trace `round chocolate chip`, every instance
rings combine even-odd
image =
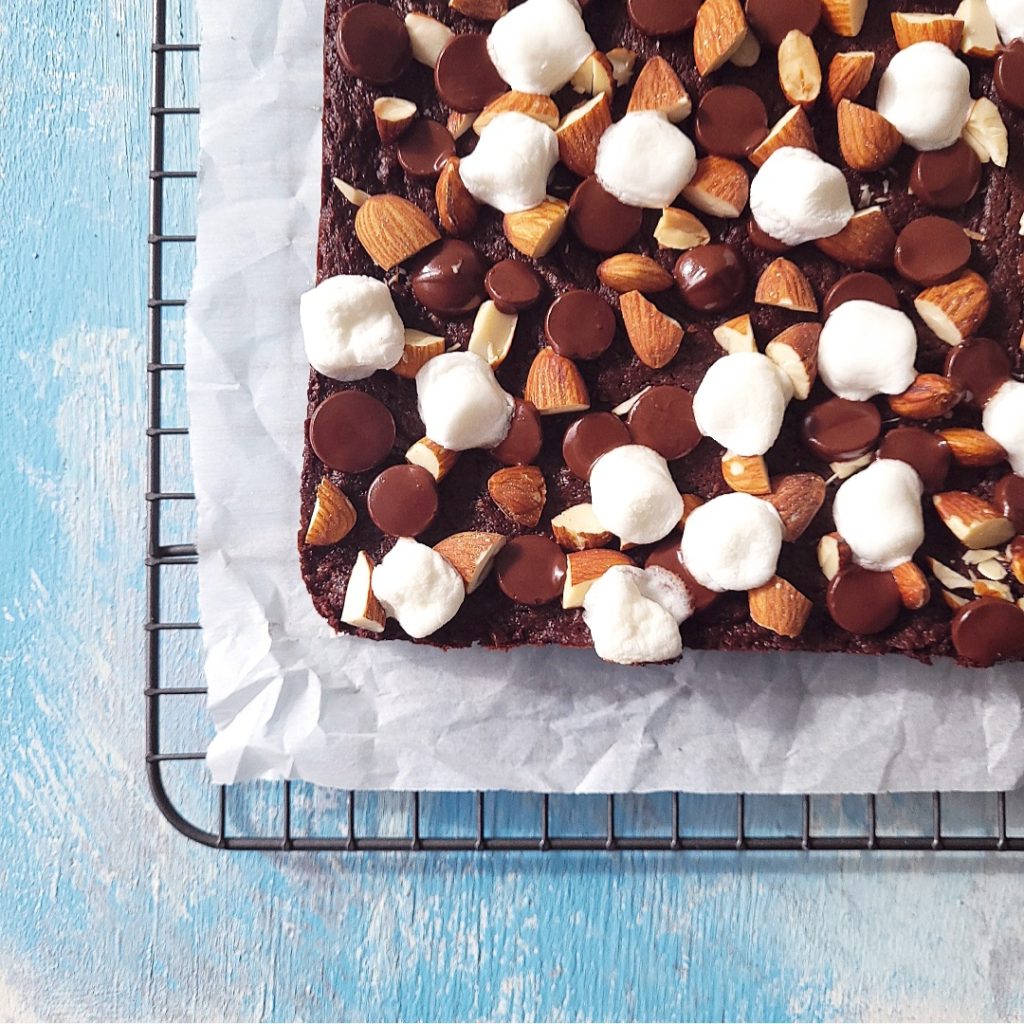
[[[475,247],[465,241],[445,239],[431,248],[415,267],[411,277],[412,291],[417,300],[433,313],[446,317],[464,316],[477,309],[486,297],[484,282],[486,271],[484,261]]]
[[[593,466],[601,456],[614,449],[631,443],[630,432],[618,417],[611,413],[601,412],[586,414],[570,426],[563,439],[563,458],[570,471],[581,480],[588,481]]]
[[[581,182],[570,199],[569,223],[572,230],[583,245],[599,253],[616,253],[622,250],[641,229],[643,210],[622,203],[603,188],[595,177],[590,177]]]
[[[535,271],[520,260],[507,259],[494,264],[485,276],[485,288],[500,312],[507,314],[516,314],[532,307],[540,298],[542,287],[542,281]]]
[[[720,312],[727,309],[739,300],[747,286],[748,276],[746,264],[740,255],[729,244],[711,244],[702,246],[683,254],[676,263],[674,275],[678,290],[684,302],[697,312]]]
[[[898,618],[903,605],[899,590],[891,573],[870,571],[858,566],[849,566],[838,573],[831,582],[827,590],[826,601],[829,613],[839,627],[856,635],[872,635],[888,629]]]
[[[999,661],[1024,657],[1024,612],[1016,604],[993,597],[984,597],[970,602],[957,610],[952,622],[952,638],[954,646],[959,656],[982,667],[988,667]]]
[[[747,19],[758,35],[770,45],[777,47],[791,30],[798,30],[807,35],[812,35],[819,23],[821,15],[821,0],[747,0],[746,7]]]
[[[402,19],[390,8],[376,3],[361,3],[351,8],[342,16],[336,36],[336,48],[343,65],[352,74],[375,85],[389,84],[400,78],[412,62],[412,50],[408,32]]]
[[[398,465],[387,469],[378,476],[369,489],[367,500],[370,517],[382,532],[396,537],[415,537],[426,531],[435,520],[438,510],[438,494],[434,478],[426,469],[415,465]]]
[[[608,302],[595,293],[581,290],[572,290],[561,295],[552,303],[545,320],[545,332],[548,342],[557,354],[567,358],[582,360],[597,359],[608,349],[614,339],[617,323],[615,314]]]
[[[435,67],[435,83],[438,94],[443,102],[455,111],[469,113],[480,111],[488,104],[508,90],[508,86],[500,76],[490,58],[487,48],[487,35],[470,33],[456,36],[442,49]]]
[[[921,428],[913,427],[899,427],[886,434],[878,451],[878,457],[903,461],[912,467],[921,478],[927,492],[933,493],[941,490],[945,484],[952,462],[951,452],[948,444],[940,437]]]
[[[554,601],[562,594],[567,568],[566,556],[552,540],[540,535],[528,535],[514,538],[507,543],[498,554],[495,563],[495,576],[500,590],[508,597],[517,603],[530,606],[540,606]]]
[[[628,15],[635,26],[643,32],[651,36],[660,37],[675,35],[693,28],[701,0],[628,0],[627,5]]]
[[[950,349],[945,359],[945,374],[964,392],[967,403],[976,408],[983,408],[986,402],[1011,376],[1011,360],[1005,348],[991,339],[973,338],[965,341],[961,344]]]
[[[929,216],[911,222],[898,236],[894,253],[894,263],[897,270],[906,280],[924,286],[931,286],[948,280],[956,275],[969,261],[971,254],[971,242],[961,226],[943,217]]]
[[[435,178],[439,175],[445,161],[455,153],[455,144],[452,136],[446,127],[430,119],[422,118],[415,121],[401,136],[397,145],[397,154],[400,165],[411,177],[428,179]]]
[[[851,301],[868,301],[894,309],[900,309],[897,295],[891,284],[882,276],[868,272],[856,272],[845,275],[827,292],[823,305],[826,318],[843,303]]]
[[[827,462],[848,461],[863,456],[875,447],[881,432],[881,416],[876,406],[869,402],[860,402],[837,398],[832,398],[816,406],[806,413],[802,423],[802,436],[809,450],[817,457]]]
[[[318,406],[309,422],[309,440],[314,453],[328,467],[345,473],[358,473],[366,471],[382,463],[389,455],[395,442],[396,428],[392,414],[379,400],[358,390],[348,390],[333,395]]]
[[[1010,43],[997,58],[995,66],[994,81],[999,96],[1009,105],[1019,110],[1024,110],[1024,39],[1019,39]]]
[[[692,409],[692,397],[688,391],[679,386],[661,385],[652,387],[645,391],[631,408],[627,418],[629,433],[635,443],[649,447],[670,461],[684,457],[694,450],[703,438],[696,425]]]
[[[910,190],[927,206],[939,209],[956,209],[967,203],[976,193],[981,181],[982,165],[974,150],[961,139],[951,146],[943,150],[919,153],[914,162],[910,177]]]
[[[699,144],[711,154],[735,158],[746,158],[764,140],[768,133],[766,108],[760,97],[753,90],[740,86],[719,86],[708,91],[699,101],[695,121],[695,137]]]
[[[1016,475],[1011,473],[1003,477],[996,485],[993,495],[993,501],[1007,519],[1011,522],[1018,533],[1024,533],[1024,476]]]

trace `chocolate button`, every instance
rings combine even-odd
[[[989,339],[974,338],[950,349],[945,359],[945,373],[963,391],[969,404],[976,408],[981,408],[1002,384],[1010,378],[1011,362],[1006,350],[996,342]]]
[[[659,37],[674,35],[691,29],[695,24],[697,12],[702,0],[628,0],[627,7],[628,15],[635,26],[648,35]]]
[[[400,537],[415,537],[427,530],[434,521],[438,511],[438,496],[435,480],[427,470],[415,465],[399,465],[387,469],[378,476],[369,489],[367,501],[370,517],[380,530],[389,535]]]
[[[603,188],[595,177],[590,177],[581,182],[570,199],[569,224],[579,240],[590,249],[602,253],[615,253],[621,251],[640,230],[642,223],[643,210],[622,203]]]
[[[608,412],[586,414],[574,423],[566,431],[563,442],[563,458],[570,471],[581,480],[588,480],[593,466],[600,457],[613,449],[631,444],[630,432],[618,417]]]
[[[747,225],[748,236],[752,244],[757,248],[765,252],[776,255],[780,255],[790,251],[792,247],[768,234],[759,226],[754,218],[750,218]]]
[[[859,402],[838,398],[832,398],[813,408],[805,415],[802,425],[802,435],[805,443],[812,453],[827,462],[852,460],[864,455],[875,447],[881,432],[881,416],[876,406],[869,402]]]
[[[951,146],[943,150],[919,153],[914,162],[910,177],[910,190],[927,206],[942,209],[954,209],[966,204],[975,194],[980,184],[982,171],[981,163],[974,151],[964,142],[959,140]]]
[[[750,89],[740,86],[720,86],[710,90],[700,99],[695,120],[695,135],[698,143],[710,153],[727,157],[745,158],[764,140],[768,133],[766,109],[760,97]]]
[[[909,281],[925,286],[931,286],[952,278],[969,261],[971,254],[971,243],[961,226],[943,217],[930,216],[913,221],[898,235],[894,253],[894,264],[899,274]]]
[[[702,436],[696,425],[692,410],[692,399],[690,393],[681,387],[663,385],[652,387],[644,392],[629,412],[627,422],[630,435],[635,443],[649,447],[670,461],[683,457],[693,451],[701,441]]]
[[[889,432],[883,440],[878,452],[878,458],[895,459],[909,464],[920,476],[927,492],[938,492],[944,487],[952,461],[949,445],[941,438],[923,429],[915,427],[900,427]]]
[[[511,539],[500,551],[495,562],[495,575],[499,587],[504,594],[516,603],[532,606],[540,606],[556,600],[562,594],[567,567],[566,556],[554,542],[546,537],[537,535],[527,535]]]
[[[733,248],[726,244],[708,244],[683,254],[676,263],[674,274],[677,287],[685,303],[697,312],[720,312],[730,307],[741,297],[748,283],[748,275],[745,262]]]
[[[382,463],[389,456],[395,441],[396,429],[392,414],[379,400],[360,391],[350,390],[333,395],[318,406],[309,423],[309,440],[315,454],[327,467],[346,473],[364,472]]]
[[[435,83],[438,94],[444,103],[456,111],[466,113],[478,112],[508,90],[508,86],[499,75],[488,54],[486,34],[472,34],[457,35],[442,49],[435,67]]]
[[[868,301],[894,309],[900,309],[897,295],[891,284],[879,275],[868,272],[858,272],[845,275],[828,292],[824,301],[824,313],[826,318],[843,303],[857,300]]]
[[[617,324],[615,314],[610,305],[600,295],[582,290],[572,290],[558,297],[550,307],[545,322],[545,334],[551,346],[559,356],[582,360],[596,359],[608,349],[614,338]]]
[[[896,621],[902,608],[901,596],[891,573],[870,571],[858,566],[850,566],[838,572],[828,587],[826,601],[830,615],[840,628],[857,635],[871,635],[886,630]]]
[[[336,48],[342,63],[350,73],[372,84],[388,84],[397,80],[409,66],[412,60],[411,44],[406,26],[400,17],[389,8],[375,3],[362,3],[351,8],[342,16],[336,36]]]
[[[1019,110],[1024,110],[1024,39],[1019,39],[1010,43],[999,56],[995,64],[994,81],[999,96],[1009,105]]]
[[[821,7],[820,0],[747,0],[746,7],[747,19],[760,37],[773,46],[778,47],[789,31],[796,29],[807,35],[812,35],[819,23],[821,15]]]
[[[970,602],[958,609],[952,620],[952,640],[957,653],[963,658],[983,667],[988,667],[999,661],[1024,657],[1024,612],[1013,603],[997,598],[985,597]]]
[[[706,608],[716,601],[719,594],[704,587],[695,580],[683,564],[679,535],[674,535],[662,541],[651,551],[645,562],[645,568],[659,567],[670,571],[683,581],[689,593],[696,613]]]
[[[541,279],[530,267],[517,260],[507,259],[494,264],[485,277],[485,288],[500,312],[507,314],[519,313],[533,306],[540,298],[542,286]]]
[[[509,432],[503,442],[491,450],[491,455],[505,466],[532,465],[542,449],[543,435],[540,416],[532,402],[515,398]]]
[[[993,501],[1005,517],[1010,520],[1015,530],[1019,533],[1024,533],[1024,476],[1008,474],[997,483],[993,496]]]
[[[415,121],[400,137],[397,147],[397,154],[400,165],[410,176],[418,178],[437,178],[445,161],[455,153],[455,145],[452,136],[446,127],[430,119],[422,118]]]
[[[426,308],[441,316],[457,317],[468,314],[480,306],[486,296],[484,281],[486,268],[480,253],[470,244],[459,240],[447,239],[434,246],[414,270],[411,280],[413,294]]]

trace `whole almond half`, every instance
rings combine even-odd
[[[407,462],[427,470],[434,478],[439,484],[453,469],[459,458],[458,452],[448,450],[428,438],[422,438],[411,446],[406,453],[405,457]]]
[[[652,258],[640,254],[625,253],[609,257],[597,267],[597,276],[602,284],[621,294],[632,291],[648,294],[662,292],[671,288],[673,284],[672,275]]]
[[[776,575],[765,584],[748,592],[749,610],[752,621],[775,634],[790,638],[796,638],[803,632],[813,607],[812,602],[802,594],[791,584]]]
[[[684,251],[708,244],[712,237],[706,227],[696,216],[689,212],[676,207],[669,207],[664,209],[654,231],[654,237],[661,248]]]
[[[855,213],[844,229],[835,235],[815,241],[815,246],[829,257],[854,269],[883,269],[892,266],[893,254],[896,242],[896,234],[884,210],[878,205]]]
[[[753,326],[749,314],[742,314],[713,329],[713,335],[720,346],[726,353],[731,354],[742,352],[754,352],[758,350]]]
[[[446,233],[455,237],[467,237],[476,227],[479,211],[478,204],[461,179],[459,158],[452,156],[447,159],[438,178],[435,189],[435,197],[440,225]]]
[[[473,129],[478,135],[497,116],[504,113],[518,113],[532,118],[554,130],[559,124],[559,113],[556,105],[549,96],[512,91],[503,94],[486,106],[473,122]]]
[[[692,111],[692,102],[678,75],[669,63],[662,57],[656,56],[648,60],[636,79],[627,110],[630,112],[652,110],[664,114],[671,123],[679,123],[689,116]]]
[[[641,362],[653,369],[659,369],[667,365],[677,355],[684,336],[683,328],[677,321],[661,311],[637,290],[623,294],[620,298],[620,308],[631,345]]]
[[[817,378],[819,340],[822,328],[819,323],[803,322],[788,327],[779,334],[766,346],[765,353],[789,378],[794,387],[794,396],[801,401],[807,399]]]
[[[401,359],[390,371],[405,379],[413,379],[425,363],[431,359],[443,353],[445,349],[445,337],[433,335],[418,330],[406,329],[405,334],[405,345]]]
[[[603,547],[612,541],[613,535],[604,528],[597,519],[590,503],[583,503],[571,507],[552,518],[551,525],[554,538],[558,545],[568,551],[578,551]]]
[[[805,111],[801,106],[794,106],[774,125],[765,139],[751,154],[749,159],[757,167],[761,167],[775,151],[784,147],[805,149],[817,153],[817,146],[812,127]]]
[[[709,215],[727,219],[739,217],[747,205],[749,194],[749,181],[746,170],[736,161],[720,156],[711,155],[698,160],[695,174],[682,193],[682,198],[696,209]]]
[[[969,270],[953,281],[927,288],[918,295],[914,303],[919,316],[938,338],[952,346],[959,345],[978,330],[988,315],[990,308],[990,289],[983,277]]]
[[[561,238],[568,218],[569,207],[567,202],[549,196],[544,202],[533,208],[522,212],[506,214],[503,221],[503,227],[506,238],[518,251],[531,258],[539,259],[547,255]]]
[[[771,481],[771,493],[767,498],[779,514],[783,524],[784,540],[790,544],[802,536],[823,506],[827,494],[826,480],[814,473],[800,473],[774,477]]]
[[[908,419],[922,421],[944,416],[959,403],[962,393],[952,380],[944,375],[934,374],[919,374],[909,388],[899,395],[888,396],[889,407],[895,415]]]
[[[783,39],[779,46],[778,56],[779,81],[784,95],[789,103],[806,107],[812,106],[820,94],[822,83],[822,74],[820,62],[813,42],[809,36],[797,29],[792,29]]]
[[[705,0],[698,10],[693,35],[693,51],[697,71],[702,77],[706,77],[723,66],[741,47],[747,35],[748,27],[743,11],[738,0]]]
[[[560,161],[572,172],[582,177],[588,177],[594,173],[598,147],[604,132],[612,125],[612,116],[608,97],[601,92],[567,113],[557,128],[556,134],[558,140]]]
[[[969,549],[991,548],[1006,543],[1014,536],[1013,526],[993,504],[969,492],[953,491],[934,495],[932,500],[939,517],[954,536]]]
[[[567,557],[567,568],[562,600],[562,607],[566,609],[582,607],[586,595],[593,583],[613,567],[633,564],[630,558],[622,552],[608,549],[589,549],[570,552]]]
[[[305,537],[305,544],[316,547],[329,546],[339,542],[350,533],[357,520],[356,510],[347,496],[325,476],[318,485],[315,503]]]
[[[835,34],[843,37],[850,38],[857,36],[862,29],[867,10],[868,0],[822,0],[822,14],[825,25]]]
[[[355,220],[355,232],[360,242],[375,264],[384,270],[391,270],[440,239],[440,233],[427,215],[410,201],[396,195],[382,194],[369,197],[359,208]]]
[[[944,440],[949,447],[954,461],[959,465],[971,468],[985,468],[998,465],[1008,457],[1005,449],[996,441],[983,431],[967,428],[954,427],[938,431],[937,436]]]
[[[827,89],[832,105],[837,106],[842,99],[856,100],[868,85],[875,65],[876,55],[871,51],[852,51],[836,54],[830,63],[827,79]]]
[[[550,347],[544,347],[538,353],[531,364],[524,391],[524,398],[533,403],[541,415],[554,415],[579,412],[589,409],[590,401],[586,385],[576,365],[570,360],[557,354]]]
[[[373,109],[377,130],[382,143],[386,145],[390,144],[397,140],[409,126],[417,114],[416,104],[406,99],[390,96],[380,97],[374,101]]]
[[[955,51],[959,48],[964,30],[963,21],[950,15],[923,13],[892,12],[890,16],[894,34],[899,48],[904,49],[917,43],[929,41],[940,43]]]
[[[434,550],[444,558],[462,577],[466,587],[466,594],[472,594],[481,586],[488,576],[498,553],[506,544],[507,538],[501,534],[482,532],[463,532],[451,536],[434,545]]]
[[[844,98],[838,103],[837,116],[839,143],[844,160],[851,169],[868,172],[878,171],[890,164],[902,144],[902,136],[891,123],[875,111]]]
[[[818,305],[813,288],[804,273],[790,260],[779,257],[766,268],[759,279],[755,293],[756,304],[779,307],[795,311],[813,313],[818,312]]]
[[[345,594],[340,620],[347,625],[375,634],[383,633],[386,623],[386,613],[372,592],[372,574],[375,567],[374,562],[366,552],[360,551],[352,568]]]
[[[488,493],[500,510],[512,521],[518,525],[532,529],[539,523],[547,497],[545,478],[537,466],[514,466],[498,470],[488,480]]]
[[[931,599],[931,589],[925,574],[916,563],[909,561],[898,566],[892,570],[892,575],[900,594],[903,605],[909,610],[918,610],[924,607]]]
[[[769,475],[763,456],[743,456],[728,451],[723,454],[721,461],[722,475],[726,484],[732,491],[760,496],[768,495],[771,491]]]

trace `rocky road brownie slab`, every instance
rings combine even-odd
[[[1024,655],[1024,472],[1024,385],[1020,384],[1024,296],[1024,40],[1018,0],[940,4],[799,0],[593,0],[580,11],[570,0],[464,0],[359,4],[328,0],[326,14],[323,208],[319,244],[319,288],[303,298],[303,326],[311,364],[300,542],[302,571],[317,609],[336,629],[384,639],[410,637],[443,646],[595,645],[600,656],[622,662],[669,660],[685,647],[896,653],[981,664]]]

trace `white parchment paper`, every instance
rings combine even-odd
[[[201,177],[197,268],[188,312],[187,355],[195,484],[198,498],[201,602],[211,709],[218,732],[209,749],[209,767],[218,782],[282,776],[340,787],[578,791],[836,792],[1014,788],[1024,768],[1020,666],[974,673],[944,665],[929,670],[899,658],[687,654],[677,667],[628,670],[601,664],[592,653],[545,649],[499,654],[477,651],[444,653],[403,643],[378,644],[334,636],[314,611],[299,574],[296,541],[307,366],[297,325],[298,295],[313,284],[320,178],[323,0],[202,0]]]

